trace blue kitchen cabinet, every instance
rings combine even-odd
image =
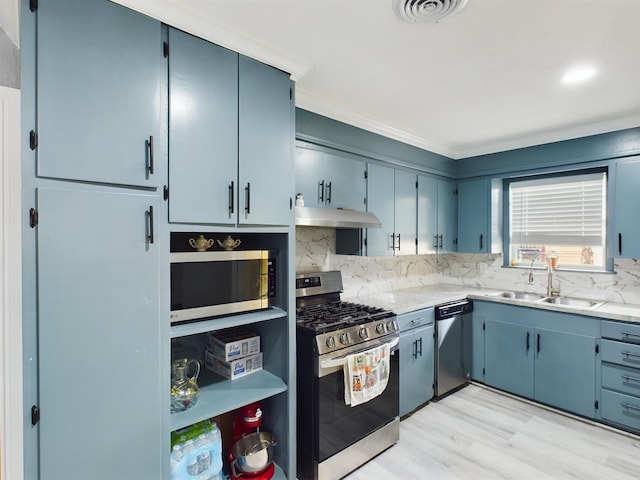
[[[170,27],[169,32],[169,217],[171,222],[226,225],[290,225],[292,216],[293,178],[293,87],[286,73]]]
[[[434,315],[433,308],[429,308],[397,316],[400,331],[400,342],[399,346],[400,362],[400,416],[406,415],[431,399],[434,394]]]
[[[395,185],[394,206],[394,228],[395,238],[393,238],[393,249],[394,255],[416,255],[417,214],[416,191],[417,185],[416,178],[416,174],[396,169],[394,181]]]
[[[480,315],[474,312],[472,316],[472,341],[471,339],[472,349],[471,355],[472,361],[471,376],[473,380],[485,383],[485,331],[486,319]]]
[[[162,320],[159,295],[160,260],[168,261],[168,246],[159,233],[157,218],[153,218],[162,203],[157,194],[107,187],[60,183],[37,189],[38,224],[35,231],[37,236],[38,377],[39,437],[39,468],[41,480],[78,479],[161,479],[166,468],[163,463],[169,444],[162,427],[168,413],[168,378],[162,378],[162,365],[169,361],[162,356],[161,340]]]
[[[599,320],[573,314],[490,302],[474,301],[474,321],[481,321],[484,326],[484,380],[486,384],[545,404],[591,418],[595,418],[596,386],[596,371],[598,351]],[[480,367],[474,364],[475,376],[479,376]],[[474,356],[474,362],[483,360],[479,356]]]
[[[169,42],[169,185],[171,193],[169,203],[169,218],[170,222],[220,224],[235,223],[237,218],[238,108],[238,54],[173,28],[169,28],[168,36]]]
[[[37,175],[41,177],[99,182],[109,184],[156,186],[164,182],[160,144],[161,84],[163,60],[160,22],[108,1],[100,0],[39,0],[35,14],[37,18],[37,124],[33,125],[35,141],[37,134]]]
[[[458,182],[458,251],[468,253],[486,253],[490,252],[489,238],[489,228],[490,196],[489,181],[486,179],[478,179],[474,180]]]
[[[388,167],[377,164],[369,163],[367,166],[367,211],[374,213],[382,223],[380,228],[367,229],[366,236],[367,256],[386,256],[393,255],[393,243],[395,232],[395,173],[393,168]]]
[[[457,252],[457,203],[454,183],[448,180],[440,179],[423,175],[418,175],[417,206],[417,254]]]
[[[534,328],[526,324],[487,319],[485,323],[485,382],[489,385],[528,398],[534,398]]]
[[[640,190],[638,186],[640,182],[640,156],[632,159],[620,161],[616,164],[615,170],[614,213],[614,253],[615,257],[640,258],[640,223],[638,219],[637,206],[640,202]]]
[[[438,251],[444,253],[456,252],[458,250],[457,217],[457,190],[456,183],[449,180],[439,179],[438,182]]]
[[[296,160],[295,164],[296,180],[296,193],[302,193],[306,207],[346,208],[361,211],[366,209],[366,182],[365,175],[366,165],[364,161],[353,159],[337,152],[332,152],[326,149],[319,149],[311,146],[307,147],[299,145],[296,149]]]
[[[239,56],[239,96],[238,139],[239,143],[238,162],[238,223],[242,225],[290,225],[293,221],[292,207],[294,182],[294,120],[294,109],[293,88],[289,74],[244,56]]]

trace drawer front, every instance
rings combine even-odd
[[[638,345],[622,342],[618,342],[607,340],[602,340],[601,344],[602,352],[602,361],[608,362],[635,368],[640,368],[640,345]]]
[[[607,338],[640,344],[640,324],[633,324],[621,322],[606,321],[602,321],[601,328],[601,334],[602,338]]]
[[[602,387],[628,394],[638,396],[640,401],[640,369],[633,369],[607,364],[602,364]]]
[[[636,431],[640,431],[640,398],[610,391],[602,388],[601,403],[601,409],[602,419],[622,425],[626,426]]]
[[[397,316],[399,327],[401,332],[422,326],[429,325],[434,323],[434,308],[428,308],[400,315]]]

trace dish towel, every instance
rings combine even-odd
[[[360,353],[349,355],[344,366],[345,392],[345,405],[355,406],[366,402],[381,394],[386,388],[388,381],[390,369],[390,350],[388,344],[383,346],[375,347]]]

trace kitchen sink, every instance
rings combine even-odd
[[[544,303],[561,305],[565,306],[581,308],[593,309],[597,308],[605,302],[563,297],[546,297],[539,300],[540,303]]]
[[[517,300],[539,301],[545,298],[541,295],[532,293],[518,292],[505,291],[497,294],[493,294],[492,296]]]

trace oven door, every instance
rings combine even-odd
[[[342,363],[340,358],[324,360],[320,359],[314,380],[314,387],[318,400],[317,417],[314,422],[318,427],[319,440],[315,453],[316,461],[320,464],[332,456],[388,424],[399,416],[399,371],[398,338],[394,337],[390,344],[391,350],[389,379],[386,388],[381,394],[365,403],[353,407],[345,404],[344,396],[345,390],[343,369],[344,357]],[[366,351],[371,345],[364,347],[360,346],[359,351]]]

